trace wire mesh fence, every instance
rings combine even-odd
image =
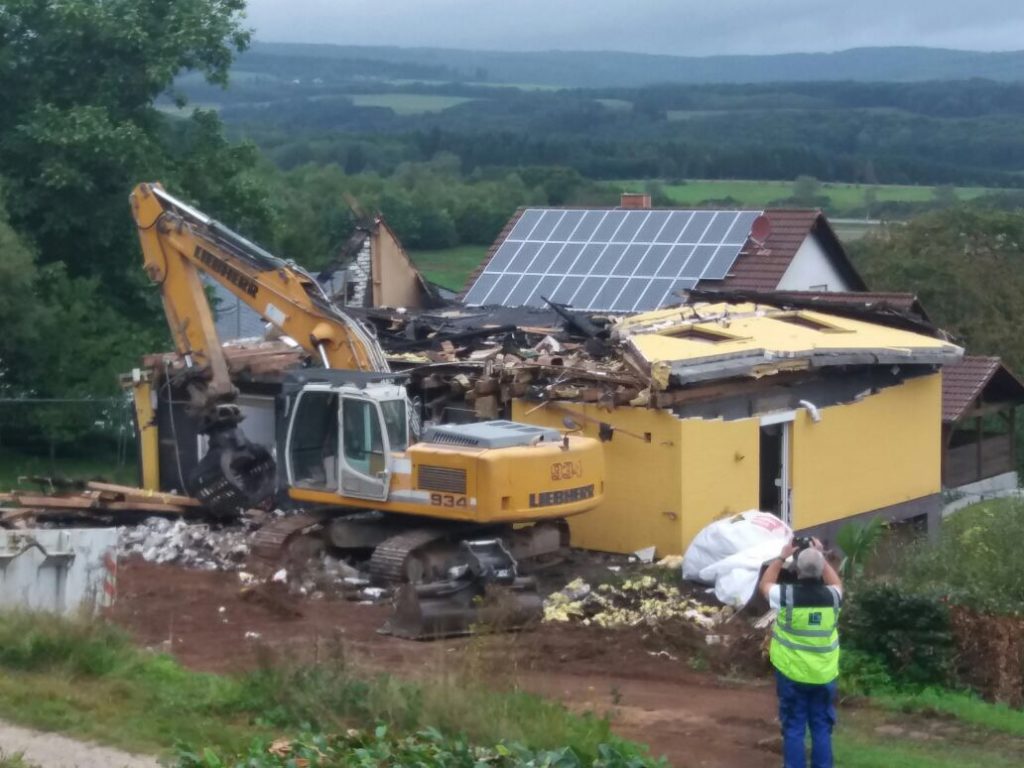
[[[130,400],[125,397],[101,398],[56,398],[0,397],[0,478],[10,481],[16,474],[29,471],[68,476],[78,474],[103,472],[111,476],[124,477],[136,463],[136,443],[134,419]]]

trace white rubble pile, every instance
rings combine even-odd
[[[119,527],[119,555],[123,557],[137,555],[148,562],[164,564],[175,564],[203,570],[239,570],[249,554],[249,530],[243,527],[223,528],[213,528],[205,524],[190,524],[183,520],[172,521],[164,518],[153,517],[136,526]]]

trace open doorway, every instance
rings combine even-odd
[[[762,424],[760,431],[760,490],[759,509],[774,514],[788,524],[790,523],[789,496],[789,445],[790,425],[789,421],[770,424]]]

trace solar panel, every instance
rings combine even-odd
[[[664,305],[679,291],[694,288],[700,280],[724,280],[738,256],[760,211],[535,209],[526,209],[465,296],[468,305],[544,306],[543,297],[583,310],[625,312],[647,311]]]

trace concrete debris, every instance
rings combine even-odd
[[[239,527],[217,529],[205,524],[190,524],[182,520],[171,521],[164,518],[150,517],[139,525],[119,528],[119,556],[126,557],[136,555],[149,562],[161,564],[174,564],[204,570],[238,570],[249,555],[248,531]]]
[[[653,563],[657,547],[651,546],[637,550],[634,555],[641,563],[648,564]]]
[[[544,622],[568,622],[605,628],[653,626],[673,621],[683,621],[703,630],[709,630],[732,614],[731,609],[706,605],[683,595],[677,587],[665,584],[649,574],[624,581],[621,585],[601,584],[595,589],[581,579],[576,579],[560,591],[552,594],[545,602]]]
[[[659,651],[648,651],[647,654],[653,657],[658,657],[665,658],[671,661],[676,662],[679,660],[677,656],[675,656],[664,650]]]
[[[250,640],[257,640],[262,637],[261,633],[253,631],[246,631],[244,637],[245,639]]]
[[[274,573],[270,580],[276,583],[287,583],[288,579],[288,574],[287,570],[282,568]]]

